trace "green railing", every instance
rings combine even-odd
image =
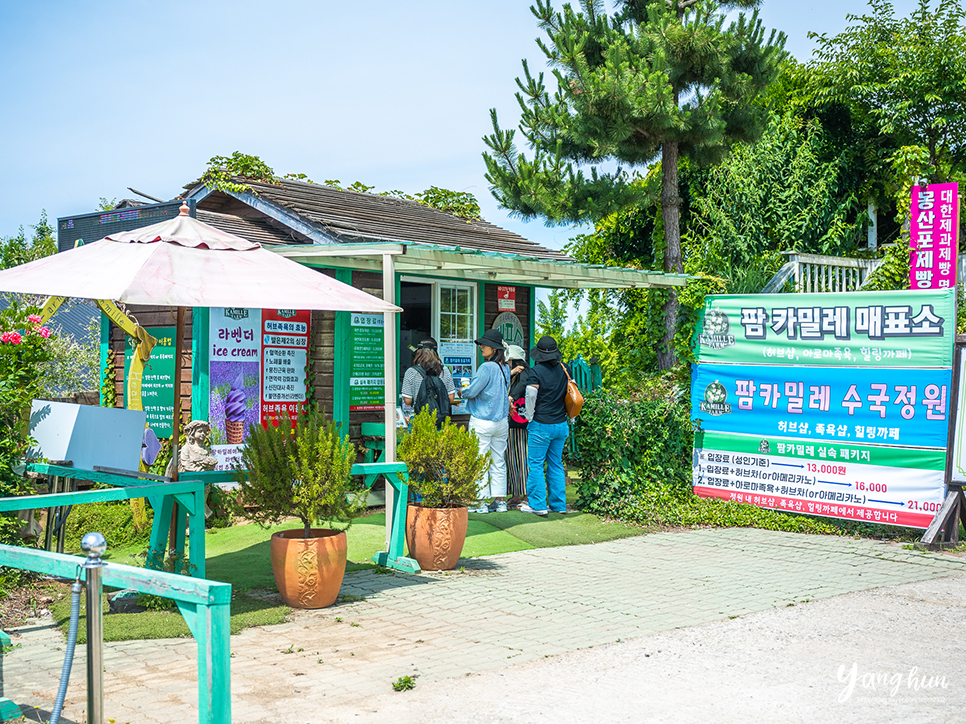
[[[183,556],[186,546],[186,534],[190,542],[187,561],[190,575],[205,579],[204,513],[205,482],[198,480],[187,480],[175,482],[150,482],[146,480],[99,471],[90,471],[64,466],[34,463],[26,466],[29,471],[61,478],[86,480],[109,484],[116,487],[105,489],[0,498],[0,512],[50,508],[87,503],[146,498],[155,512],[148,550],[148,568],[163,569],[171,518],[177,503],[177,519],[175,549],[177,558]]]
[[[103,585],[124,589],[134,589],[140,592],[168,598],[175,601],[197,643],[199,723],[204,724],[229,724],[231,720],[230,673],[230,610],[231,584],[111,563],[100,570]],[[0,566],[18,568],[56,577],[73,579],[84,558],[21,547],[0,545]],[[110,493],[118,491],[104,490],[95,493]]]

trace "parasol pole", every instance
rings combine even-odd
[[[172,432],[172,443],[171,448],[174,465],[171,478],[174,483],[179,480],[179,444],[182,413],[181,408],[182,358],[183,339],[185,328],[185,307],[179,306],[176,310],[176,324],[174,358],[175,363]],[[176,501],[172,504],[172,515],[169,530],[169,554],[173,562],[177,552],[179,507]],[[174,562],[175,570],[177,570],[177,562]]]
[[[383,460],[389,462],[396,462],[396,378],[395,360],[396,344],[395,312],[384,312],[384,371],[385,393],[384,412],[385,434],[385,450]],[[395,306],[395,276],[393,255],[383,253],[383,300]],[[405,505],[407,501],[397,501],[393,486],[387,484],[385,489],[386,497],[386,545],[388,550],[391,532],[391,523],[393,519],[393,509],[396,504]]]

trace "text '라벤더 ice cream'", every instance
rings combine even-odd
[[[243,376],[240,373],[232,384],[226,399],[225,408],[226,431],[228,444],[242,444],[246,414]]]

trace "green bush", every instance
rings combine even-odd
[[[134,520],[132,508],[127,500],[115,502],[86,503],[73,506],[66,523],[65,549],[80,552],[80,539],[89,532],[98,532],[104,535],[110,549],[139,545],[148,545],[153,519],[153,511],[146,505],[147,520],[139,527]]]
[[[691,463],[693,436],[689,405],[683,384],[668,374],[651,378],[635,390],[600,390],[586,397],[583,411],[576,420],[575,433],[579,453],[569,461],[581,471],[577,505],[584,510],[620,518],[650,489],[660,486],[687,493],[691,488]]]
[[[481,455],[475,434],[454,424],[447,418],[440,429],[436,430],[436,413],[427,407],[411,420],[411,431],[402,435],[398,447],[398,458],[408,464],[410,479],[409,484],[413,491],[422,496],[422,506],[440,508],[462,507],[476,500],[479,493],[479,480],[489,463],[488,455]]]

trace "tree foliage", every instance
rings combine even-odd
[[[641,200],[641,190],[622,166],[604,171],[605,163],[642,167],[661,155],[662,182],[660,195],[665,244],[663,270],[683,272],[679,227],[678,157],[682,156],[700,164],[718,162],[734,143],[755,140],[764,128],[767,113],[757,99],[776,74],[785,37],[773,31],[767,40],[756,10],[749,19],[742,13],[726,27],[726,12],[758,6],[760,0],[621,0],[617,13],[605,14],[602,0],[582,0],[580,13],[567,5],[558,13],[547,0],[538,0],[532,11],[548,38],[537,42],[553,72],[554,88],[549,88],[542,73],[533,76],[525,60],[517,99],[523,113],[519,131],[534,154],[529,158],[515,146],[515,131],[501,129],[495,111],[491,111],[494,132],[484,139],[490,151],[484,155],[492,191],[501,204],[526,218],[541,216],[549,222],[597,221]],[[663,313],[666,330],[661,367],[674,363],[669,343],[676,326],[677,306],[675,295],[668,295]]]
[[[897,18],[892,3],[887,0],[870,0],[871,14],[846,16],[852,25],[836,36],[809,34],[819,43],[811,67],[821,88],[820,98],[845,103],[862,119],[868,119],[881,134],[897,138],[901,145],[921,145],[928,154],[929,180],[936,183],[948,180],[953,172],[962,171],[966,156],[966,31],[963,26],[964,12],[959,0],[941,0],[932,12],[929,0],[923,0],[908,18]]]

